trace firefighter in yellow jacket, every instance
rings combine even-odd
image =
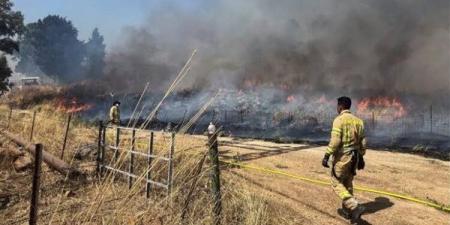
[[[119,101],[115,101],[111,107],[110,109],[109,116],[109,122],[114,125],[120,125],[120,108],[119,110],[120,103]]]
[[[353,221],[358,220],[364,211],[364,207],[359,205],[353,194],[353,178],[356,173],[356,169],[364,169],[364,161],[363,157],[365,153],[366,141],[364,131],[364,125],[362,120],[350,113],[351,99],[345,96],[338,98],[337,110],[339,114],[334,120],[331,134],[331,138],[324,157],[321,164],[325,167],[329,167],[328,163],[330,156],[333,156],[332,162],[331,175],[332,187],[334,191],[342,200],[342,208],[337,211],[342,216]]]

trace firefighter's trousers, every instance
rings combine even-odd
[[[342,206],[349,210],[353,210],[358,207],[358,203],[353,195],[353,177],[354,177],[352,169],[352,153],[343,153],[336,155],[333,161],[333,167],[331,171],[331,179],[332,187],[334,191],[342,200]]]

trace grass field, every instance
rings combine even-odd
[[[129,190],[126,180],[118,176],[109,175],[99,180],[94,171],[95,163],[92,158],[77,161],[74,157],[76,150],[83,147],[95,148],[97,141],[97,127],[75,117],[69,136],[69,141],[64,160],[88,174],[86,181],[70,181],[44,165],[39,218],[40,224],[212,224],[211,212],[212,206],[209,182],[210,163],[206,162],[199,176],[199,181],[194,190],[194,196],[188,205],[188,214],[185,221],[180,220],[181,212],[194,177],[194,171],[207,149],[205,136],[177,135],[175,144],[174,187],[172,194],[168,197],[164,190],[154,189],[151,198],[147,200],[144,195],[144,183],[138,182]],[[348,224],[336,214],[336,210],[341,204],[329,186],[320,186],[282,176],[223,165],[221,169],[223,201],[222,224]],[[408,154],[383,151],[368,150],[366,158],[366,170],[360,171],[355,180],[356,185],[377,188],[402,193],[441,204],[450,205],[450,162]],[[221,159],[241,162],[326,181],[329,181],[329,171],[321,167],[320,161],[325,147],[294,144],[279,144],[265,141],[222,137],[219,144]],[[369,210],[363,217],[362,224],[445,224],[450,222],[450,214],[426,206],[376,194],[357,192],[356,196]],[[0,136],[0,196],[7,196],[9,203],[0,209],[1,220],[0,224],[27,224],[31,186],[31,170],[16,172],[11,166],[12,160],[6,153],[7,149],[16,147],[5,138]],[[67,114],[54,109],[51,101],[28,107],[27,110],[14,112],[9,131],[26,138],[30,136],[32,112],[37,111],[35,131],[33,141],[43,143],[46,150],[56,156],[60,155]],[[156,133],[155,141],[157,154],[166,155],[168,148],[168,137],[162,133]],[[163,163],[155,162],[151,172],[158,179],[163,179],[167,166]],[[8,107],[0,106],[0,123],[3,127],[7,124]],[[147,144],[145,137],[137,145],[139,151],[145,151]],[[141,160],[139,174],[145,176],[145,160]],[[130,141],[125,137],[121,145],[126,148]],[[108,139],[112,141],[113,137],[109,132]],[[126,164],[126,156],[122,155],[123,160]]]

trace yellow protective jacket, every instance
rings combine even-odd
[[[364,129],[364,124],[362,120],[355,116],[348,110],[344,110],[337,116],[333,122],[330,141],[326,151],[327,154],[334,155],[337,153],[341,154],[349,152],[353,150],[359,150],[360,154],[363,155],[365,154],[366,145],[366,141]]]
[[[120,124],[120,111],[118,107],[118,106],[115,105],[110,108],[109,117],[110,122],[114,124]]]

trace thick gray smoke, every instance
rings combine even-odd
[[[139,89],[149,80],[154,89],[164,89],[173,78],[193,49],[199,49],[191,71],[183,84],[183,88],[215,89],[219,88],[278,87],[292,93],[307,92],[330,94],[349,94],[353,96],[407,95],[444,100],[450,93],[450,17],[450,0],[417,0],[413,1],[397,0],[313,0],[286,0],[282,1],[262,0],[229,1],[225,0],[210,1],[206,0],[172,0],[154,4],[150,10],[148,19],[142,27],[125,27],[123,41],[112,48],[107,60],[107,73],[117,88]]]

